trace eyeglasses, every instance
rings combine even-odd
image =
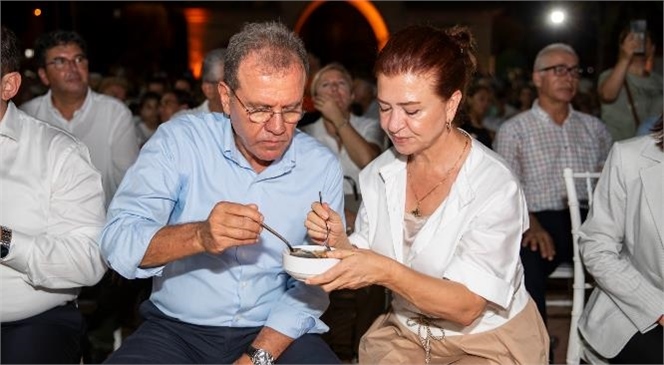
[[[248,109],[238,96],[234,90],[230,89],[233,94],[247,114],[248,118],[251,122],[259,124],[263,124],[267,122],[276,114],[281,114],[284,123],[291,124],[297,124],[303,116],[303,110],[283,110],[280,112],[275,111],[271,109]]]
[[[76,66],[87,64],[88,60],[86,56],[82,55],[77,55],[73,59],[69,59],[62,57],[56,57],[52,61],[44,63],[46,66],[53,65],[57,69],[62,69],[69,64],[72,63]]]
[[[561,77],[566,76],[569,74],[574,78],[579,78],[583,74],[583,70],[577,66],[568,67],[562,64],[560,65],[555,65],[543,68],[537,71],[541,72],[545,72],[553,69],[553,75]]]

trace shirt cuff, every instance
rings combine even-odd
[[[144,278],[148,278],[161,275],[166,265],[162,265],[149,268],[140,268],[140,263],[144,256],[154,236],[163,226],[156,224],[145,224],[137,229],[136,236],[128,236],[134,244],[124,243],[122,248],[114,247],[117,243],[116,241],[102,245],[102,252],[108,262],[110,267],[122,276],[128,279]],[[122,235],[120,239],[125,239]],[[115,235],[116,238],[121,235]],[[113,227],[114,230],[119,228]]]
[[[511,284],[495,276],[490,274],[474,265],[457,258],[451,264],[449,268],[445,273],[444,277],[465,285],[469,290],[498,305],[503,308],[507,308],[511,302],[515,291]]]
[[[12,239],[7,256],[2,260],[3,264],[12,268],[21,273],[27,274],[28,268],[28,260],[30,256],[30,251],[34,241],[34,237],[25,234],[12,229]]]
[[[307,333],[323,333],[330,329],[321,321],[308,313],[302,312],[295,312],[290,308],[284,308],[276,307],[271,312],[265,324],[265,326],[269,327],[291,338],[296,339]]]

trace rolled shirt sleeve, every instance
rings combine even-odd
[[[445,278],[462,283],[470,290],[488,300],[504,308],[508,307],[520,282],[520,265],[519,256],[521,237],[527,226],[527,209],[525,200],[517,183],[513,181],[492,196],[492,199],[485,203],[482,210],[469,225],[472,229],[465,231],[461,239],[461,243],[458,247],[445,274]]]
[[[169,139],[161,134],[155,134],[143,147],[140,157],[128,172],[109,207],[107,224],[102,233],[101,242],[102,253],[112,267],[121,275],[129,279],[150,277],[161,274],[164,266],[160,266],[144,269],[139,267],[141,262],[154,235],[167,224],[171,213],[174,208],[179,187],[178,175],[171,150],[176,147],[169,143]]]

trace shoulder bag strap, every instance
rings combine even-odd
[[[624,86],[626,90],[627,95],[630,106],[630,109],[632,113],[634,120],[635,125],[637,129],[640,124],[640,120],[637,113],[634,102],[632,94],[626,78],[625,78],[624,82]]]

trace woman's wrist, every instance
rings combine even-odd
[[[338,131],[345,127],[349,124],[349,119],[343,119],[345,120],[341,123],[335,126],[337,130]]]

